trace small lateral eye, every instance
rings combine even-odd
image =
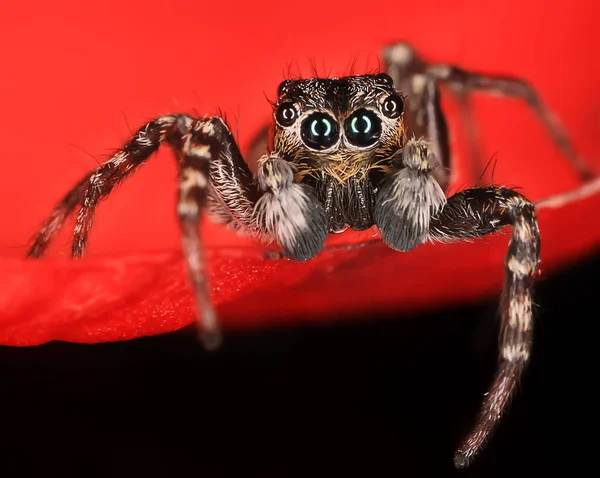
[[[376,75],[377,80],[387,86],[392,87],[393,85],[393,80],[390,75],[389,75],[385,73],[381,73]]]
[[[276,114],[276,119],[279,124],[285,127],[290,126],[295,123],[295,122],[298,117],[298,112],[294,106],[290,101],[285,103],[281,104]]]
[[[382,111],[385,116],[389,118],[396,118],[400,116],[403,112],[404,108],[404,103],[402,99],[399,95],[394,94],[385,99],[382,106]]]

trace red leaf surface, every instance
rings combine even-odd
[[[401,313],[490,297],[500,292],[503,275],[502,265],[508,238],[505,233],[484,240],[446,245],[424,245],[409,253],[397,253],[387,248],[378,240],[366,242],[364,247],[347,250],[330,249],[308,263],[263,259],[261,249],[251,244],[210,249],[211,279],[215,301],[224,327],[241,329],[302,322],[324,322],[356,318],[368,311]],[[180,253],[155,253],[81,261],[52,260],[40,262],[2,259],[0,310],[4,312],[0,324],[0,344],[31,345],[53,340],[80,342],[96,342],[126,339],[176,330],[194,321],[193,303]],[[591,196],[556,207],[541,207],[539,213],[541,232],[544,238],[541,270],[547,274],[597,248],[600,244],[600,222],[594,221],[587,233],[564,241],[565,232],[578,228],[579,215],[592,216],[600,207],[600,181],[596,181]]]
[[[409,6],[385,0],[375,9],[351,8],[345,3],[294,4],[271,1],[262,4],[224,5],[186,0],[169,9],[162,2],[59,2],[34,2],[5,6],[0,21],[0,54],[4,70],[0,91],[3,171],[0,178],[0,344],[29,345],[55,340],[82,342],[121,340],[179,329],[194,320],[194,311],[179,248],[177,225],[174,217],[175,167],[169,153],[160,153],[110,197],[99,210],[87,258],[81,261],[66,260],[68,232],[57,241],[47,260],[25,261],[26,242],[60,196],[96,163],[86,153],[102,158],[127,139],[130,129],[163,112],[214,113],[219,107],[240,125],[240,142],[244,147],[270,114],[263,92],[272,99],[277,83],[297,70],[288,66],[294,60],[305,75],[311,74],[306,57],[313,58],[321,73],[344,74],[356,57],[355,73],[378,67],[377,57],[383,45],[396,40],[409,40],[429,58],[475,70],[519,76],[533,84],[570,131],[578,151],[600,170],[597,140],[600,122],[599,65],[596,58],[598,6],[592,1],[566,6],[561,2],[527,3],[511,0],[493,6],[474,1],[461,4],[424,0]],[[348,250],[328,250],[308,263],[264,260],[258,245],[213,225],[206,226],[215,303],[226,330],[304,322],[325,322],[363,316],[370,310],[403,313],[499,295],[503,276],[502,265],[508,239],[506,234],[462,244],[425,245],[403,255],[384,248],[372,231],[331,237],[330,245],[375,241],[372,245]],[[481,134],[483,159],[499,153],[493,182],[516,187],[534,201],[579,189],[579,181],[529,111],[518,101],[476,95],[473,102]],[[542,274],[548,274],[600,247],[598,182],[579,192],[581,199],[563,198],[561,206],[539,208],[542,239]],[[464,146],[454,104],[445,100],[456,155],[454,191],[475,183],[465,166]],[[491,181],[490,170],[482,181]]]

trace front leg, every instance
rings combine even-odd
[[[377,194],[374,215],[374,219],[385,243],[393,249],[401,251],[409,251],[427,239],[429,235],[430,223],[430,217],[439,212],[446,202],[446,198],[440,186],[431,174],[434,169],[441,166],[425,140],[410,139],[398,154],[400,158],[396,160],[396,168],[385,177]]]
[[[513,225],[513,230],[505,262],[506,270],[504,288],[501,304],[501,320],[499,340],[499,364],[493,383],[486,394],[475,426],[462,442],[455,455],[455,463],[458,468],[467,466],[481,449],[506,408],[530,356],[533,323],[532,310],[532,295],[533,275],[539,262],[540,238],[534,206],[524,197],[511,189],[499,187],[487,187],[470,189],[460,192],[449,198],[443,210],[430,219],[430,239],[445,242],[478,237],[492,233],[508,225]]]
[[[296,182],[296,166],[292,163],[274,155],[261,157],[258,173],[258,185],[263,194],[256,204],[254,215],[256,227],[266,235],[274,237],[286,256],[291,259],[299,261],[306,261],[316,256],[323,248],[328,232],[327,220],[324,207],[318,200],[316,193],[311,186]]]
[[[252,176],[243,160],[229,128],[221,117],[213,117],[194,121],[183,134],[172,139],[171,144],[178,159],[179,183],[177,210],[181,232],[182,246],[201,321],[201,339],[207,349],[215,349],[220,345],[221,339],[220,329],[213,305],[208,282],[203,243],[200,231],[202,213],[207,210],[212,217],[236,228],[252,230],[251,215],[253,200],[259,194],[253,183]]]
[[[29,257],[41,257],[68,217],[77,209],[73,240],[72,253],[74,257],[83,257],[95,212],[100,201],[108,196],[114,187],[126,179],[164,144],[170,146],[176,154],[179,176],[179,189],[177,211],[181,228],[184,256],[197,302],[198,320],[204,342],[208,348],[214,348],[220,341],[219,329],[210,295],[200,231],[200,218],[206,210],[213,216],[237,228],[254,232],[253,210],[260,193],[226,123],[219,117],[196,119],[186,115],[166,115],[158,118],[141,127],[127,143],[106,162],[87,174],[73,189],[66,194],[40,229],[29,252]]]

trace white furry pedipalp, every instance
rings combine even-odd
[[[294,165],[278,158],[270,158],[263,162],[258,173],[259,186],[266,192],[257,202],[254,209],[254,220],[258,229],[262,230],[268,235],[274,235],[279,245],[284,249],[293,249],[298,238],[308,230],[307,214],[310,207],[310,201],[308,196],[301,185],[293,182],[294,178]]]
[[[397,250],[406,251],[427,240],[429,232],[430,218],[440,212],[446,204],[446,198],[442,189],[430,172],[440,164],[431,151],[427,141],[414,139],[409,140],[401,151],[402,164],[403,168],[392,173],[383,186],[375,213],[375,219],[385,242],[391,247]]]

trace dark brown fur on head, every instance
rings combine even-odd
[[[339,78],[317,78],[294,80],[287,80],[281,83],[278,90],[278,98],[274,106],[275,126],[273,146],[275,155],[295,163],[298,169],[298,181],[307,176],[320,177],[324,174],[344,185],[351,178],[363,179],[373,170],[388,171],[391,165],[393,154],[405,143],[405,132],[402,114],[395,118],[388,118],[382,111],[384,101],[391,96],[401,98],[390,77],[386,74],[351,76]],[[320,150],[311,149],[303,142],[300,132],[301,122],[314,112],[324,112],[332,116],[338,122],[340,139],[334,146]],[[375,143],[366,147],[358,147],[347,140],[344,131],[344,123],[349,116],[360,109],[366,109],[375,113],[381,120],[381,135]],[[297,120],[290,126],[280,124],[277,120],[277,113],[283,105],[292,106],[296,109]]]

